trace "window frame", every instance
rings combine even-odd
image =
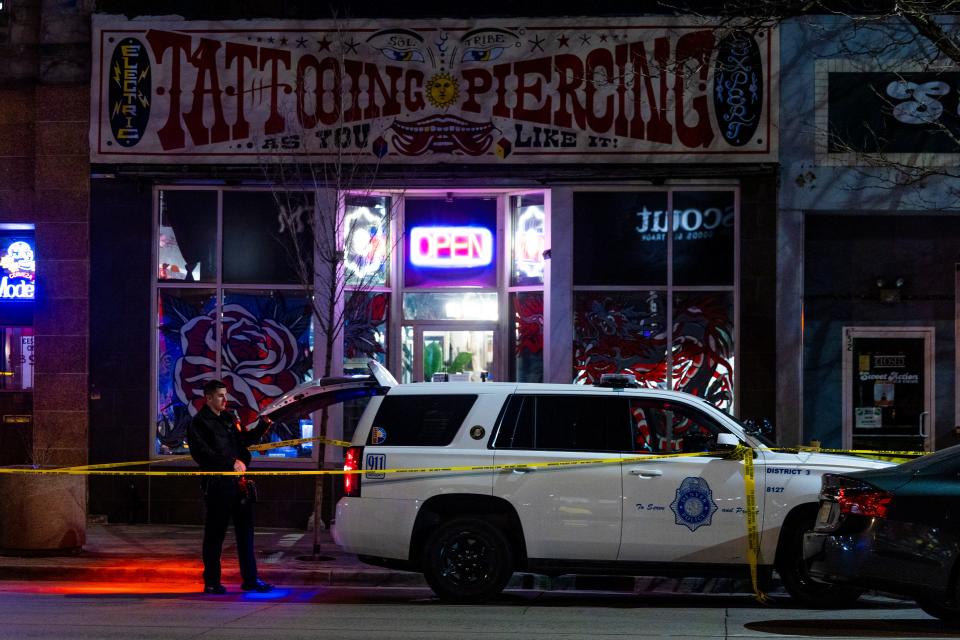
[[[151,271],[150,390],[150,407],[151,415],[148,442],[149,459],[155,463],[195,466],[193,460],[176,460],[171,456],[157,452],[156,440],[157,436],[159,355],[157,303],[160,292],[165,289],[186,290],[190,289],[213,290],[218,318],[222,315],[225,291],[259,291],[268,290],[307,294],[303,284],[250,283],[242,284],[232,284],[223,280],[223,192],[228,191],[271,192],[269,185],[234,187],[204,184],[177,184],[155,183],[152,189]],[[216,245],[217,277],[213,282],[186,282],[178,280],[160,280],[158,276],[158,239],[160,207],[160,195],[161,191],[217,191],[217,222]],[[316,466],[321,445],[317,444],[311,448],[311,456],[300,458],[257,458],[258,464],[274,468],[301,468],[305,466]],[[315,343],[312,355],[312,368],[315,377],[321,363],[320,350]],[[222,349],[216,349],[215,359],[217,371],[222,371]],[[216,325],[216,339],[218,345],[222,343],[222,322],[218,321]]]
[[[667,223],[667,285],[577,285],[574,280],[572,288],[574,301],[578,293],[591,292],[628,293],[663,292],[666,302],[666,325],[670,330],[669,344],[673,345],[674,307],[676,294],[688,292],[713,293],[733,293],[733,347],[734,369],[732,374],[733,382],[733,398],[728,409],[720,410],[739,417],[740,377],[738,373],[740,362],[740,340],[741,230],[741,189],[739,180],[717,180],[684,182],[670,181],[664,186],[605,185],[599,186],[573,187],[573,194],[595,192],[667,192],[667,211],[673,212],[674,192],[733,192],[734,222],[733,285],[674,285],[674,232],[672,220]],[[674,390],[672,348],[666,348],[666,385],[663,390]],[[575,254],[571,257],[576,260]]]

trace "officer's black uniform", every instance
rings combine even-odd
[[[206,508],[206,516],[202,549],[204,583],[206,587],[220,586],[222,547],[231,516],[234,524],[241,575],[244,585],[255,585],[258,580],[254,548],[254,527],[252,503],[240,489],[240,478],[233,476],[211,476],[202,478],[201,485]],[[252,455],[246,448],[258,441],[271,424],[263,419],[250,431],[243,430],[233,412],[225,411],[218,416],[205,404],[193,419],[187,432],[190,454],[203,471],[233,471],[235,461],[239,460],[249,467]]]

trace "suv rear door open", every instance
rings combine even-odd
[[[377,362],[370,361],[371,375],[367,376],[341,377],[331,377],[305,382],[274,401],[260,413],[276,422],[283,422],[322,410],[332,405],[353,399],[384,395],[397,383],[393,376]]]

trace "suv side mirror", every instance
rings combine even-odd
[[[716,440],[716,450],[723,451],[734,449],[740,445],[740,441],[733,433],[718,433]]]

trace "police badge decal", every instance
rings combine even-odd
[[[675,516],[675,524],[687,526],[693,532],[701,526],[710,526],[712,519],[712,515],[719,509],[712,497],[712,491],[705,479],[698,477],[685,478],[677,490],[675,500],[669,505]]]

